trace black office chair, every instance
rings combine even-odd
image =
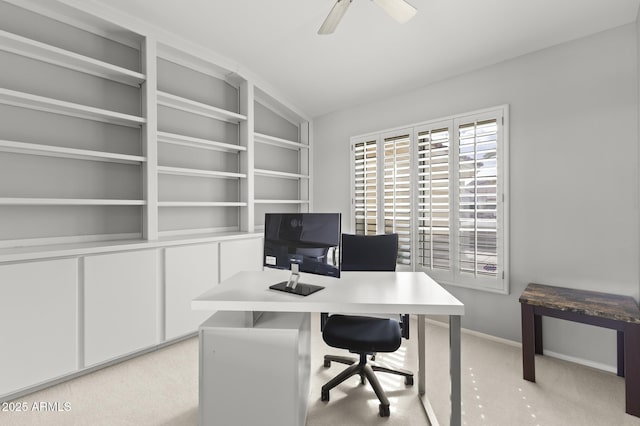
[[[368,380],[380,401],[379,412],[382,418],[390,415],[389,402],[373,371],[377,371],[405,376],[405,385],[413,385],[413,374],[409,371],[392,369],[378,365],[367,363],[367,355],[371,356],[373,361],[377,352],[395,352],[400,346],[402,337],[409,338],[409,314],[401,315],[399,321],[394,319],[321,313],[322,338],[329,346],[348,350],[359,355],[359,359],[330,355],[324,356],[324,366],[329,367],[332,361],[351,365],[324,385],[321,392],[321,401],[329,401],[329,391],[353,375],[359,374],[363,385]],[[342,271],[395,271],[398,248],[398,234],[390,234],[369,236],[342,234]]]

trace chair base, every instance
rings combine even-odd
[[[379,413],[381,417],[388,417],[390,414],[389,401],[376,376],[374,371],[389,373],[404,376],[406,385],[413,385],[413,375],[410,371],[392,369],[379,365],[369,365],[366,361],[366,355],[361,354],[360,361],[349,357],[329,355],[325,355],[324,360],[324,366],[329,368],[332,361],[350,365],[338,375],[324,385],[321,390],[321,401],[329,401],[329,394],[330,390],[356,374],[360,375],[362,384],[365,384],[365,378],[369,382],[380,402],[379,409]]]
[[[413,378],[413,374],[410,370],[396,369],[392,369],[381,364],[376,364],[372,363],[370,365],[373,371],[377,371],[392,374],[399,375],[405,377],[405,385],[411,386],[414,383]],[[359,361],[352,357],[343,356],[335,355],[324,355],[324,367],[328,369],[331,365],[331,362],[336,362],[348,365],[352,365]],[[371,355],[371,360],[374,361],[375,359],[375,355]],[[360,383],[364,384],[364,380]]]

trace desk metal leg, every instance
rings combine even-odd
[[[426,350],[425,327],[425,315],[418,314],[418,396],[426,413],[430,426],[439,426],[435,413],[426,394]]]
[[[426,365],[425,328],[425,315],[418,315],[418,391],[421,396],[426,394]]]
[[[450,315],[449,320],[450,344],[450,370],[451,392],[450,398],[451,402],[451,411],[450,426],[461,426],[461,317],[456,315]]]
[[[450,354],[450,387],[451,391],[450,398],[451,407],[450,426],[461,426],[461,317],[457,315],[450,315],[449,320]],[[432,426],[438,426],[439,424],[434,411],[426,395],[426,362],[425,357],[426,353],[425,342],[425,315],[418,315],[418,354],[419,358],[418,363],[418,386],[419,396],[421,400],[429,421]]]

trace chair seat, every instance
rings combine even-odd
[[[401,329],[398,322],[392,319],[378,318],[359,316],[331,315],[328,319],[324,327],[323,334],[323,340],[330,346],[345,349],[355,353],[390,352],[396,351],[401,346]]]

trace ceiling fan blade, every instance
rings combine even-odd
[[[404,23],[408,21],[417,13],[416,9],[404,0],[371,0],[385,10],[385,12],[397,21],[401,23]]]
[[[339,23],[346,12],[352,0],[337,0],[336,4],[333,7],[327,17],[318,31],[318,34],[329,34],[333,33]]]

